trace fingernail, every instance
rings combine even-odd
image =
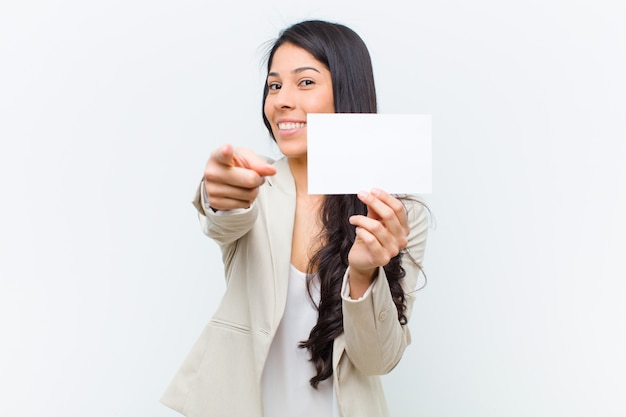
[[[382,190],[381,190],[377,188],[372,188],[371,191],[372,194],[376,196],[379,196],[380,195]]]
[[[359,191],[357,195],[359,199],[366,199],[369,195],[369,193],[365,191]]]

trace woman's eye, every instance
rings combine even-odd
[[[314,81],[309,79],[304,79],[306,80],[303,80],[299,83],[303,86],[309,86],[314,84]]]
[[[278,83],[271,83],[268,85],[268,89],[271,90],[279,90],[281,87],[282,86]]]

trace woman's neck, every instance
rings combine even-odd
[[[322,227],[320,217],[320,209],[324,196],[320,195],[308,195],[308,183],[306,159],[293,159],[289,158],[289,164],[294,180],[296,188],[296,203],[292,241],[291,256],[291,264],[301,271],[313,272],[317,269],[310,265],[311,256],[319,250],[320,241],[319,236]]]
[[[288,160],[292,175],[293,176],[296,188],[296,194],[299,196],[308,195],[308,169],[306,156],[302,158],[290,158]]]

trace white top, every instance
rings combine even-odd
[[[309,361],[309,351],[298,347],[299,342],[308,339],[311,330],[317,321],[318,313],[316,308],[308,294],[305,274],[291,265],[289,279],[288,292],[284,315],[273,340],[265,366],[262,379],[262,386],[264,409],[264,417],[301,417],[340,416],[333,388],[332,376],[319,383],[317,391],[308,382],[316,373],[313,363]],[[319,303],[319,283],[312,288],[312,293],[315,303]]]

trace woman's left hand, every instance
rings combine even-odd
[[[354,280],[359,281],[363,284],[370,284],[378,267],[387,265],[408,243],[409,226],[405,209],[402,203],[396,198],[382,190],[372,188],[371,192],[358,192],[358,198],[368,206],[368,216],[358,215],[351,216],[349,220],[351,224],[356,226],[356,238],[348,257],[350,269],[350,278],[351,286],[355,286]]]

